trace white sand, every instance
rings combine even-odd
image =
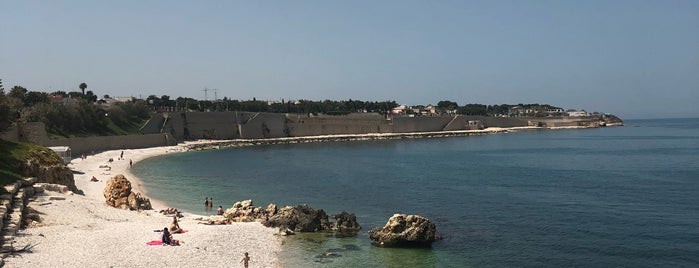
[[[238,223],[216,226],[197,224],[199,216],[185,213],[185,217],[180,219],[180,226],[189,232],[182,234],[174,234],[174,238],[185,242],[180,246],[147,246],[146,242],[160,239],[160,233],[153,231],[169,226],[173,218],[164,216],[155,211],[135,212],[108,207],[102,194],[107,179],[117,174],[124,174],[136,191],[143,192],[139,186],[140,180],[128,172],[130,158],[134,163],[149,157],[184,150],[184,145],[131,150],[124,150],[124,160],[118,160],[121,150],[109,151],[90,156],[85,160],[75,159],[68,165],[71,169],[85,173],[75,175],[76,187],[84,191],[85,195],[68,195],[47,191],[28,206],[39,211],[43,220],[40,226],[23,229],[15,239],[15,248],[30,244],[35,245],[32,252],[5,259],[6,267],[243,267],[241,260],[245,251],[251,255],[250,267],[281,267],[277,255],[281,248],[281,238],[275,235],[275,229],[265,227],[259,223]],[[163,203],[150,199],[155,210],[164,209]],[[50,196],[64,197],[66,200],[49,200]],[[111,171],[98,167],[101,165],[111,165]],[[92,176],[98,177],[99,182],[89,182]],[[106,162],[110,158],[114,159],[113,163]]]

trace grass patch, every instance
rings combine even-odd
[[[21,165],[22,162],[29,158],[39,159],[41,163],[54,164],[61,161],[61,160],[56,153],[45,147],[26,143],[16,143],[0,139],[0,185],[8,185],[24,177],[22,174]]]
[[[7,141],[0,139],[0,184],[5,185],[15,182],[22,177],[20,167],[20,162],[28,157],[31,145],[22,143],[16,143]]]
[[[51,139],[94,136],[127,135],[140,135],[140,128],[148,121],[149,117],[144,119],[133,116],[128,121],[121,124],[121,126],[108,118],[105,125],[101,127],[90,129],[84,129],[78,132],[70,133],[47,127],[47,136]]]

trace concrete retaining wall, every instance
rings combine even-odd
[[[349,116],[303,116],[289,115],[286,122],[288,127],[289,136],[295,137],[325,135],[348,134],[386,133],[393,133],[393,126],[381,115],[357,117]]]
[[[528,125],[528,120],[524,118],[497,117],[496,117],[474,116],[457,116],[444,130],[468,130],[468,121],[472,121],[477,120],[481,122],[485,128],[490,127],[520,127]]]
[[[242,138],[249,139],[274,138],[287,137],[288,133],[285,116],[283,114],[263,113],[256,113],[245,121],[241,121],[240,130],[240,135]],[[250,116],[246,114],[245,116]]]
[[[17,142],[24,142],[38,144],[42,144],[49,138],[45,129],[45,124],[40,122],[29,122],[27,123],[19,123],[14,125],[10,127],[7,131],[0,133],[0,138],[10,141]]]
[[[392,121],[393,121],[393,128],[394,132],[398,133],[419,132],[442,131],[446,126],[453,118],[453,116],[436,116],[432,117],[394,117]]]
[[[166,112],[162,114],[156,114],[151,116],[151,117],[141,129],[141,133],[146,134],[153,134],[160,133],[161,128],[163,128],[163,124],[166,116]]]
[[[236,129],[237,122],[236,119],[236,112],[187,112],[184,119],[180,112],[179,120],[186,120],[185,124],[183,124],[189,132],[189,137],[193,139],[232,139],[239,138]],[[173,116],[174,120],[178,116]]]
[[[517,127],[530,125],[547,127],[580,126],[599,127],[599,117],[521,118],[512,118],[473,116],[396,117],[386,121],[384,116],[376,114],[354,114],[342,116],[312,116],[308,115],[238,112],[171,112],[173,113],[155,115],[142,129],[144,135],[87,137],[56,139],[49,139],[43,123],[25,123],[14,127],[0,136],[5,140],[27,142],[49,146],[70,146],[74,156],[95,151],[141,148],[158,146],[173,145],[178,141],[189,139],[256,139],[347,134],[428,132],[459,130],[469,129],[468,120],[479,120],[484,127]],[[161,129],[166,133],[160,133]]]
[[[128,135],[118,136],[103,136],[81,137],[53,139],[48,138],[45,128],[45,124],[38,122],[32,122],[30,123],[23,123],[3,133],[0,138],[15,142],[24,142],[42,145],[47,147],[54,146],[69,146],[71,149],[72,157],[79,157],[83,152],[87,154],[107,150],[147,148],[161,146],[176,145],[177,141],[171,134]]]
[[[106,150],[129,149],[134,149],[172,145],[176,145],[177,141],[169,134],[150,134],[148,135],[109,136],[80,137],[57,139],[49,139],[41,145],[49,147],[50,146],[69,146],[71,149],[73,158],[78,157],[84,153],[89,154],[93,152],[97,152]]]

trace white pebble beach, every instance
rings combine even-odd
[[[135,162],[151,157],[185,150],[183,145],[175,146],[124,150],[124,159],[118,160],[122,150],[108,151],[89,156],[84,160],[80,158],[73,159],[68,166],[78,173],[74,175],[77,188],[84,191],[84,195],[62,193],[46,191],[29,203],[29,207],[39,212],[42,219],[41,223],[19,231],[14,243],[15,247],[33,245],[32,252],[6,257],[6,267],[243,267],[241,260],[247,251],[251,258],[249,267],[281,267],[278,256],[282,243],[282,238],[276,235],[276,229],[264,227],[261,223],[235,223],[228,225],[212,225],[198,224],[203,216],[185,213],[178,223],[187,233],[172,235],[183,242],[180,246],[148,246],[147,242],[160,239],[160,233],[154,230],[161,230],[172,222],[172,217],[163,216],[157,211],[166,208],[162,201],[150,199],[154,210],[142,211],[129,211],[106,206],[103,194],[106,180],[118,174],[123,174],[131,183],[134,191],[146,194],[140,186],[141,180],[129,173],[129,160]],[[109,165],[112,169],[98,168],[102,165]],[[94,175],[99,182],[89,181]],[[111,157],[114,161],[109,163]]]

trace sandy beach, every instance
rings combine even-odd
[[[137,212],[107,207],[102,193],[108,178],[123,173],[131,183],[134,190],[145,194],[140,186],[140,180],[129,172],[129,160],[135,162],[151,157],[185,150],[185,143],[177,146],[124,150],[124,159],[118,160],[122,150],[108,151],[89,156],[84,160],[76,157],[68,166],[78,173],[74,175],[77,188],[84,191],[84,195],[68,194],[46,191],[29,204],[30,208],[38,211],[42,219],[40,224],[20,231],[15,239],[15,246],[34,245],[32,252],[5,258],[6,267],[233,267],[243,267],[241,260],[246,251],[251,255],[250,267],[281,267],[277,255],[281,248],[281,238],[275,235],[275,229],[265,227],[260,223],[235,223],[228,225],[214,225],[197,224],[202,216],[185,213],[178,224],[188,232],[172,235],[183,242],[181,246],[148,246],[147,242],[160,239],[160,233],[154,230],[161,230],[172,222],[172,218],[156,212],[165,207],[163,202],[151,199],[154,210]],[[103,165],[110,165],[112,170],[98,167]],[[94,175],[99,182],[89,181]],[[65,200],[49,200],[54,197]],[[114,161],[109,163],[111,157]]]

